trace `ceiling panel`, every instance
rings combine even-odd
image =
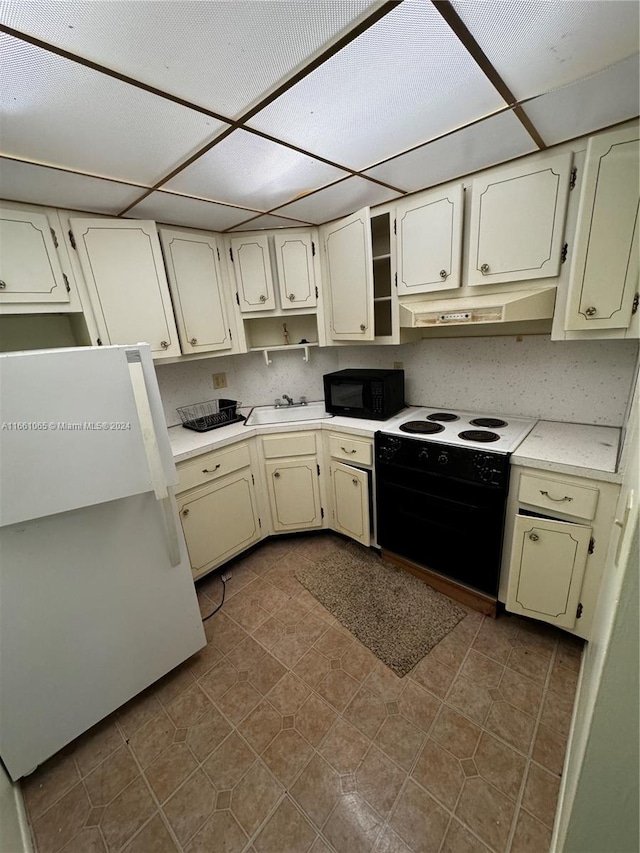
[[[541,94],[590,75],[637,52],[640,4],[635,0],[563,0],[559,2],[542,2],[538,0],[452,0],[453,6],[505,82],[519,100]]]
[[[250,120],[249,125],[354,169],[360,169],[491,113],[504,106],[503,101],[432,5],[424,0],[406,0],[400,6]]]
[[[58,170],[38,165],[0,158],[0,197],[12,200],[104,214],[116,214],[142,194],[143,189],[101,179]]]
[[[346,176],[348,173],[251,133],[241,130],[237,130],[169,182],[165,187],[181,192],[228,203],[270,209],[292,199],[301,193],[313,190]]]
[[[537,146],[511,111],[506,111],[419,148],[367,171],[372,176],[408,191],[416,191],[490,166],[536,150]]]
[[[2,109],[2,153],[106,176],[147,184],[153,184],[200,146],[228,126],[200,113],[195,112],[13,38],[0,35],[0,71],[3,81],[0,97]]]
[[[54,2],[48,0],[4,0],[0,17],[1,22],[169,92],[234,118],[263,93],[288,76],[309,56],[359,18],[368,7],[378,5],[377,0],[288,0],[281,2],[222,0],[207,2],[184,0],[177,2],[121,2]]]
[[[256,218],[246,223],[233,227],[233,231],[250,231],[264,229],[287,228],[302,226],[308,226],[308,222],[297,221],[274,215],[267,214]]]
[[[598,74],[535,99],[525,104],[523,108],[547,144],[553,144],[598,130],[626,119],[637,117],[640,110],[640,68],[638,54]]]
[[[151,219],[163,223],[218,231],[222,231],[246,220],[253,215],[255,211],[215,203],[157,191],[126,212],[126,216],[141,219]]]
[[[389,201],[400,196],[400,194],[379,185],[358,177],[352,177],[317,192],[280,208],[277,212],[287,216],[302,218],[315,224],[320,224],[350,213],[364,206],[371,206]]]

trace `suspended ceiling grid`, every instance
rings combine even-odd
[[[202,0],[121,2],[117,0],[6,0],[0,11],[1,90],[0,197],[222,231],[314,224],[485,168],[639,115],[639,4],[634,0],[453,0],[374,2],[367,0]]]

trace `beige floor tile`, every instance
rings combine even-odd
[[[238,730],[259,755],[282,729],[282,716],[264,699],[256,707],[241,723]]]
[[[374,737],[387,716],[387,708],[385,703],[378,697],[364,687],[361,687],[343,713],[344,717],[370,739]]]
[[[194,682],[175,699],[166,706],[166,712],[172,720],[176,728],[186,728],[192,725],[208,710],[212,707],[209,698],[200,686]]]
[[[545,853],[549,850],[551,839],[551,831],[541,823],[529,815],[522,808],[519,813],[515,831],[511,847],[511,853]]]
[[[371,807],[367,805],[359,795],[353,793],[341,796],[339,801],[324,827],[323,833],[330,842],[339,853],[368,853],[373,849],[382,828],[382,820]]]
[[[127,746],[122,746],[104,761],[85,778],[84,782],[92,807],[106,805],[131,783],[138,774],[138,767]]]
[[[222,660],[223,656],[221,651],[210,641],[206,646],[190,658],[187,663],[189,670],[195,679],[198,679],[206,673]]]
[[[560,775],[563,768],[567,741],[567,737],[543,724],[539,724],[532,753],[532,758],[548,770],[556,775]]]
[[[303,542],[295,547],[295,554],[303,556],[310,561],[314,562],[331,553],[333,553],[340,548],[340,544],[332,537],[328,537],[320,535]]]
[[[461,669],[461,674],[479,686],[487,688],[493,688],[499,685],[504,670],[503,666],[490,658],[471,648]]]
[[[218,699],[234,684],[238,681],[238,670],[225,659],[215,666],[199,679],[198,683],[205,692],[214,702]]]
[[[263,697],[252,685],[247,682],[239,682],[230,687],[225,694],[216,701],[217,706],[222,713],[236,726],[256,707]]]
[[[331,669],[322,680],[315,688],[316,692],[340,712],[344,710],[355,694],[359,687],[359,683],[345,672],[341,669]]]
[[[163,710],[143,726],[130,738],[129,745],[137,759],[144,768],[148,766],[167,748],[173,743],[176,729],[173,723]]]
[[[314,648],[310,648],[298,661],[292,668],[292,671],[311,687],[315,688],[330,670],[330,663],[328,659]]]
[[[455,670],[441,663],[427,655],[414,668],[410,675],[411,679],[440,698],[444,698],[456,674]]]
[[[487,619],[482,624],[473,642],[472,648],[499,663],[504,664],[506,663],[513,648],[511,641],[514,632],[503,629],[499,627],[502,620],[495,620]]]
[[[97,827],[85,828],[63,848],[62,853],[106,853],[107,848]]]
[[[448,704],[453,706],[480,725],[484,723],[492,703],[492,699],[488,689],[473,682],[459,674],[452,684],[447,694],[446,700]]]
[[[73,756],[66,750],[54,756],[38,768],[35,772],[21,780],[21,787],[30,818],[34,820],[58,800],[78,782],[80,778]]]
[[[310,849],[310,853],[333,853],[328,846],[322,838],[318,836],[318,837]]]
[[[573,699],[569,700],[565,699],[557,694],[548,691],[544,699],[541,717],[541,722],[545,725],[553,729],[566,736],[569,733],[574,704]]]
[[[228,653],[244,639],[247,637],[247,633],[238,625],[226,616],[224,612],[222,610],[205,623],[205,633],[208,640],[213,642],[224,654]]]
[[[76,761],[79,772],[83,776],[87,775],[90,771],[116,750],[123,745],[123,739],[112,717],[95,726],[71,745],[70,750]]]
[[[410,769],[425,740],[425,733],[400,715],[394,715],[387,718],[374,738],[374,743],[399,765],[407,771]]]
[[[350,645],[341,657],[341,663],[342,669],[358,682],[362,682],[367,678],[374,668],[378,660],[374,654],[361,644],[357,642]]]
[[[442,706],[431,731],[431,737],[459,759],[472,758],[480,737],[481,729],[465,717],[446,706]]]
[[[215,813],[184,848],[185,853],[219,853],[239,853],[245,848],[248,838],[232,814],[228,811],[221,811]]]
[[[379,661],[378,661],[370,674],[364,681],[364,686],[379,697],[384,702],[396,701],[405,687],[406,681],[400,678],[389,668]]]
[[[160,711],[161,707],[153,692],[152,687],[137,696],[117,711],[116,718],[118,724],[126,738],[129,738]]]
[[[142,777],[138,777],[114,800],[107,807],[100,822],[100,828],[110,851],[119,850],[149,819],[157,809],[148,788]]]
[[[560,777],[554,775],[530,762],[522,802],[522,806],[532,815],[551,829],[554,825],[560,782]]]
[[[562,637],[559,641],[556,654],[556,662],[561,665],[578,672],[580,668],[581,660],[584,647],[584,642],[578,638],[574,638],[568,635]]]
[[[430,730],[441,704],[439,700],[414,682],[407,679],[407,683],[397,701],[399,712],[408,720],[426,732]]]
[[[567,701],[573,701],[575,696],[579,671],[560,665],[557,660],[553,663],[549,684],[549,690],[554,693],[557,694]]]
[[[311,820],[319,827],[323,825],[339,798],[341,791],[339,774],[320,756],[316,753],[298,778],[291,789],[291,795]]]
[[[178,853],[178,849],[170,834],[162,820],[161,815],[156,815],[128,845],[123,851],[123,853]]]
[[[259,626],[252,632],[252,636],[262,645],[268,650],[272,650],[274,647],[286,633],[286,626],[276,618],[271,617]]]
[[[198,769],[176,792],[163,806],[163,811],[173,830],[179,842],[183,845],[198,831],[213,812],[216,804],[216,791],[202,770]]]
[[[167,705],[171,702],[187,688],[192,684],[195,678],[188,665],[182,664],[162,678],[154,685],[154,693],[156,697],[163,706]]]
[[[538,654],[525,647],[516,647],[512,651],[507,662],[507,666],[539,683],[544,684],[549,670],[549,659]]]
[[[91,810],[91,806],[82,784],[78,783],[37,819],[32,824],[39,853],[55,853],[60,850],[81,831]]]
[[[507,702],[500,701],[493,703],[485,724],[485,728],[525,754],[529,751],[535,725],[535,719]]]
[[[486,843],[500,853],[506,849],[508,839],[515,810],[514,803],[483,779],[479,777],[466,778],[456,809],[456,815],[462,822],[466,824]]]
[[[287,627],[293,627],[302,620],[306,616],[308,609],[298,599],[289,597],[273,615]]]
[[[251,636],[249,636],[235,647],[226,655],[227,661],[233,665],[239,671],[247,671],[256,666],[265,654],[265,648]]]
[[[212,754],[204,764],[203,768],[216,789],[220,791],[229,790],[236,785],[253,764],[257,757],[251,748],[233,731],[229,736]]]
[[[526,765],[525,758],[487,732],[483,732],[474,757],[474,761],[482,777],[515,802],[519,794]]]
[[[257,760],[233,790],[231,798],[231,810],[241,826],[249,836],[253,834],[271,811],[280,797],[284,790],[269,772],[264,764]]]
[[[480,841],[466,828],[453,817],[448,829],[441,849],[441,853],[489,853],[489,849]]]
[[[431,794],[435,797],[450,811],[454,808],[465,779],[459,760],[430,738],[426,743],[411,774],[414,779]]]
[[[448,634],[429,652],[429,656],[434,660],[454,670],[459,668],[469,648],[469,640],[452,632]]]
[[[300,771],[309,760],[314,750],[312,746],[294,729],[283,729],[262,753],[262,758],[276,778],[287,788],[291,785],[293,781]]]
[[[353,644],[353,638],[346,630],[337,628],[329,628],[315,643],[315,648],[329,659],[337,658],[341,658]]]
[[[499,687],[502,697],[511,704],[532,716],[536,715],[539,709],[543,693],[543,685],[511,669],[505,668]]]
[[[146,778],[160,803],[164,802],[191,774],[196,769],[197,761],[185,743],[174,743],[159,756],[145,771]]]
[[[378,813],[382,818],[387,818],[392,808],[406,777],[406,773],[399,768],[376,747],[372,745],[356,772],[356,790]]]
[[[231,726],[223,717],[215,707],[211,706],[188,730],[185,741],[198,761],[204,761],[209,754],[227,737],[231,730]]]
[[[380,834],[373,853],[413,853],[410,849],[393,830],[388,827]]]
[[[238,595],[225,605],[226,615],[235,621],[242,628],[247,632],[251,633],[264,622],[270,618],[270,613],[259,606],[254,605],[252,602],[243,596]]]
[[[268,694],[268,699],[273,706],[283,715],[291,715],[296,713],[310,693],[310,688],[296,676],[290,672],[286,672],[285,674]]]
[[[249,682],[260,694],[265,695],[275,686],[286,673],[286,667],[270,653],[266,653],[260,660],[249,672]]]
[[[341,775],[355,772],[370,745],[370,741],[349,723],[339,717],[337,722],[318,751]]]
[[[312,745],[317,747],[325,736],[337,718],[337,713],[316,694],[311,694],[301,706],[295,715],[295,727]]]
[[[254,589],[257,584],[250,591],[254,597],[251,598],[251,602],[256,600],[263,609],[272,614],[286,604],[289,598],[286,593],[279,589],[271,583],[266,582],[261,584],[259,590]]]
[[[558,641],[558,637],[561,633],[558,629],[545,623],[523,617],[519,617],[519,630],[515,640],[516,645],[528,648],[544,657],[550,658],[555,650]]]
[[[303,619],[295,626],[297,635],[299,636],[311,645],[318,641],[328,629],[326,623],[319,617],[308,611]]]
[[[310,644],[298,634],[286,634],[276,645],[273,649],[273,655],[287,667],[292,669],[295,665],[310,649]]]
[[[406,842],[414,853],[437,853],[448,825],[449,815],[433,798],[413,782],[409,780],[398,801],[389,823],[390,827]]]
[[[289,798],[285,798],[260,832],[254,842],[254,847],[258,853],[307,853],[317,836],[317,832],[294,805]]]

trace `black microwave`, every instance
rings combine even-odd
[[[324,375],[325,408],[327,412],[338,415],[377,420],[385,420],[405,407],[404,394],[404,371],[389,369],[385,370],[369,369],[346,369]]]

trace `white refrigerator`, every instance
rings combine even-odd
[[[138,345],[21,352],[0,355],[0,756],[13,780],[25,776],[53,754],[204,646],[206,642],[172,489],[177,479],[149,346]]]

